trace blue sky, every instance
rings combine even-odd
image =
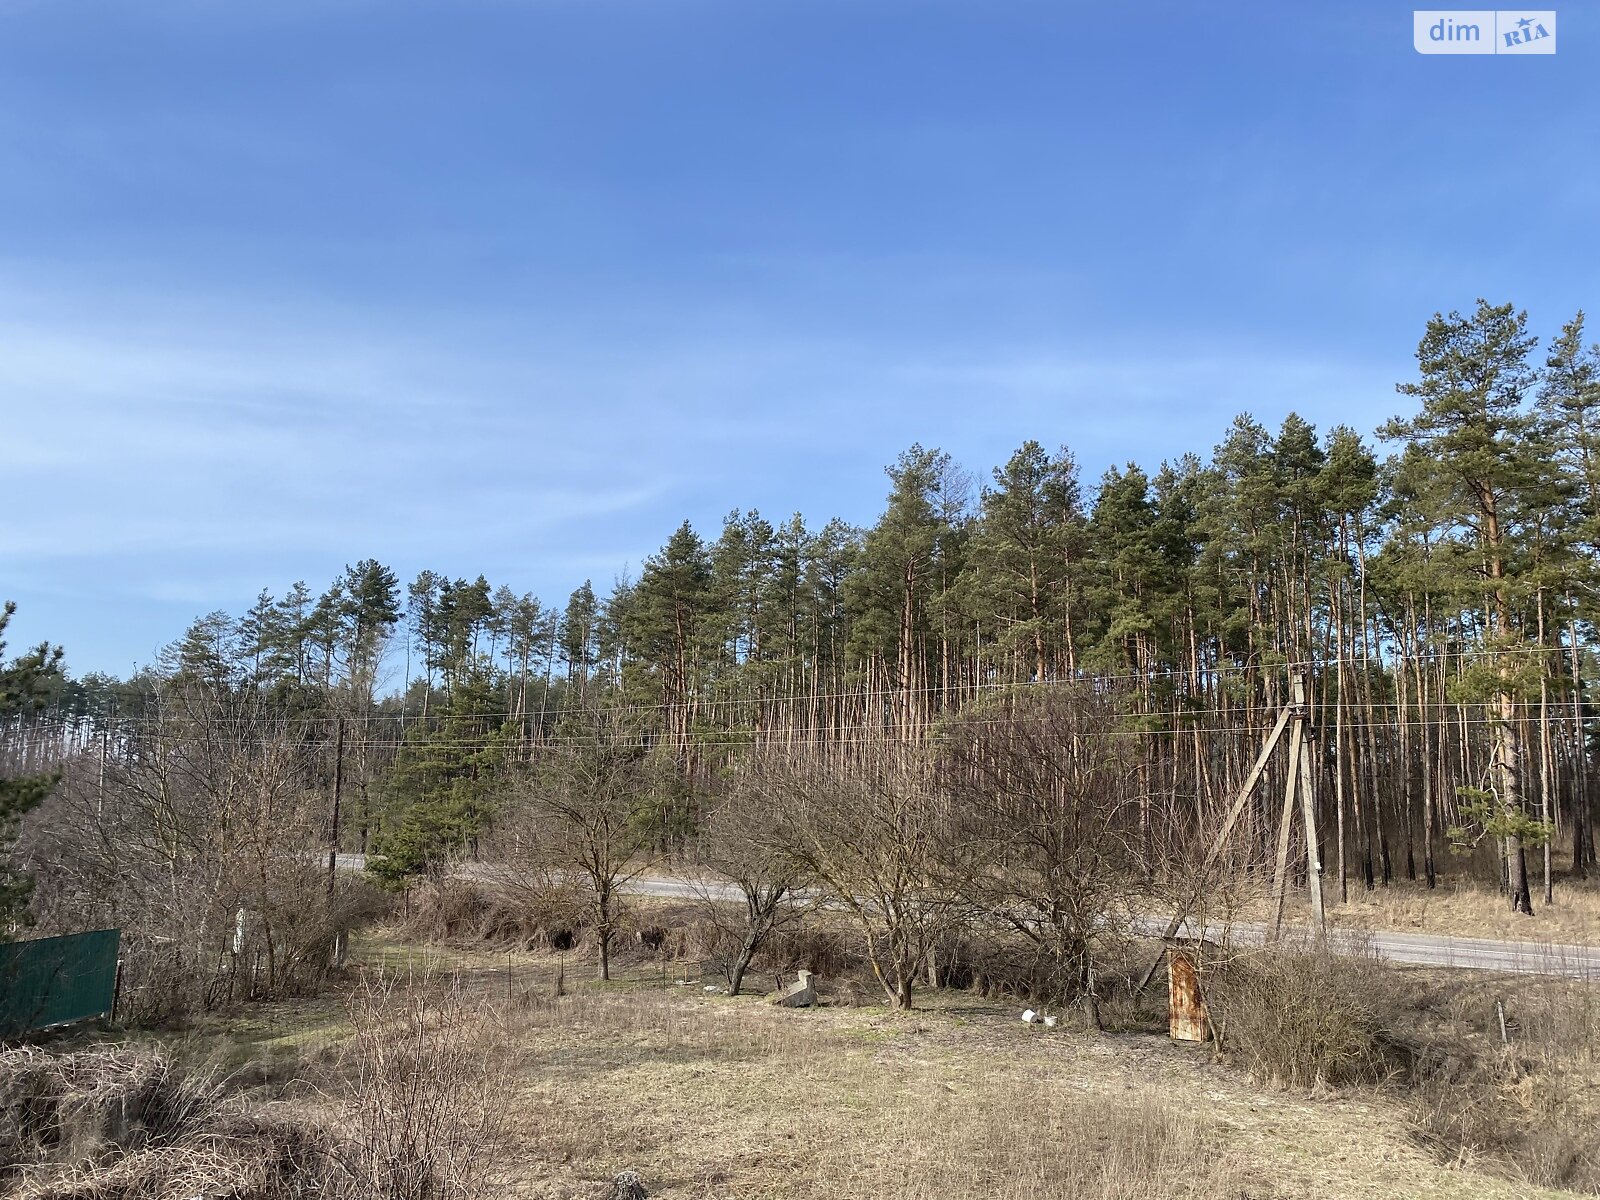
[[[940,446],[983,473],[1027,438],[1073,446],[1091,482],[1110,462],[1208,451],[1237,411],[1369,429],[1393,412],[1430,312],[1512,298],[1547,332],[1598,296],[1600,3],[1561,6],[1556,57],[1419,57],[1411,47],[1411,8],[1371,3],[1078,5],[996,0],[455,0],[437,3],[0,0],[0,593],[21,603],[10,643],[64,642],[73,669],[126,672],[208,609],[241,610],[261,587],[323,586],[348,562],[375,555],[409,578],[424,566],[561,599],[587,576],[603,591],[687,518],[711,535],[732,507],[871,522],[886,490],[881,467],[913,441]]]

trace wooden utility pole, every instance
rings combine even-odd
[[[327,891],[330,901],[334,894],[336,878],[337,857],[339,846],[344,747],[345,743],[345,719],[341,716],[337,721],[335,769],[328,864]]]
[[[1302,817],[1306,840],[1308,882],[1315,933],[1320,942],[1326,939],[1326,918],[1323,888],[1324,866],[1322,862],[1315,795],[1315,773],[1312,763],[1312,751],[1308,722],[1302,725],[1302,751],[1299,762]],[[1303,692],[1303,683],[1297,679],[1297,692]]]
[[[1291,719],[1290,709],[1285,708],[1280,713],[1273,727],[1265,739],[1261,750],[1203,860],[1199,871],[1202,887],[1206,875],[1219,857],[1227,844],[1233,829],[1248,803]],[[1186,909],[1176,912],[1162,934],[1163,947],[1139,981],[1137,990],[1142,991],[1150,982],[1165,955],[1165,943],[1177,933],[1188,914]]]
[[[100,741],[98,779],[96,798],[96,815],[97,821],[103,818],[104,808],[108,751],[109,723],[102,725]]]
[[[1306,844],[1308,888],[1310,892],[1315,934],[1319,940],[1325,937],[1325,915],[1322,891],[1322,866],[1319,854],[1309,727],[1304,677],[1297,672],[1292,679],[1289,733],[1289,760],[1273,881],[1274,904],[1271,937],[1275,941],[1281,932],[1288,877],[1288,860],[1295,803],[1298,798]]]
[[[1276,938],[1281,928],[1288,881],[1288,862],[1291,843],[1295,804],[1300,788],[1300,764],[1303,748],[1303,721],[1298,704],[1289,709],[1292,713],[1288,738],[1288,757],[1283,802],[1280,817],[1273,881],[1273,903],[1272,936]]]
[[[1252,768],[1240,788],[1221,827],[1207,851],[1200,868],[1200,886],[1222,852],[1280,742],[1288,730],[1289,759],[1278,840],[1273,889],[1275,910],[1269,936],[1276,940],[1281,930],[1296,796],[1298,800],[1307,843],[1307,865],[1315,934],[1319,941],[1325,939],[1325,914],[1322,890],[1323,867],[1320,858],[1313,787],[1312,749],[1310,744],[1304,678],[1297,672],[1291,680],[1291,701],[1280,712]],[[1166,951],[1165,945],[1178,931],[1189,913],[1182,909],[1174,915],[1162,934],[1163,947],[1140,980],[1137,990],[1143,991],[1158,969]]]

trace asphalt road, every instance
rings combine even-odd
[[[1600,981],[1600,947],[1382,931],[1353,935],[1345,931],[1331,931],[1330,936],[1335,952],[1368,953],[1398,963],[1528,974],[1560,975]],[[718,899],[739,900],[742,895],[731,885],[706,884],[693,886],[678,880],[651,877],[634,880],[627,889],[637,894],[666,898],[693,898],[707,893]],[[1266,925],[1258,923],[1237,923],[1232,930],[1234,940],[1257,945],[1266,939]],[[461,872],[469,877],[493,879],[496,872],[491,864],[467,864]],[[362,855],[338,855],[340,866],[358,870],[365,866]],[[1151,920],[1148,931],[1159,936],[1164,921]],[[1185,927],[1184,934],[1193,937],[1194,929]],[[1215,928],[1206,932],[1217,937]]]

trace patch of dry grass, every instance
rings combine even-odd
[[[1318,1099],[1261,1090],[1243,1076],[1160,1037],[1087,1035],[1025,1026],[1013,1005],[954,992],[923,993],[924,1009],[899,1017],[875,1007],[795,1011],[678,988],[580,989],[560,1000],[538,987],[513,1019],[527,1068],[512,1141],[521,1196],[547,1198],[593,1197],[625,1167],[641,1171],[652,1196],[856,1200],[937,1196],[947,1200],[1058,1196],[1100,1197],[1525,1196],[1540,1193],[1440,1161],[1407,1137],[1405,1103],[1376,1093],[1346,1093]]]
[[[506,1031],[507,1004],[485,1005],[466,980],[408,979],[368,975],[348,998],[349,1033],[324,1061],[302,1062],[292,1102],[270,1103],[241,1076],[187,1067],[151,1046],[99,1046],[57,1054],[29,1047],[0,1051],[0,1189],[19,1200],[473,1200],[508,1194],[501,1180],[508,1158],[500,1144],[517,1057]]]
[[[970,1026],[970,1018],[949,1012],[899,1020],[872,1009],[795,1012],[742,1001],[644,991],[632,993],[587,991],[558,1000],[541,999],[528,1008],[529,1099],[516,1136],[525,1164],[525,1196],[592,1196],[596,1184],[628,1166],[643,1172],[653,1195],[796,1198],[910,1197],[1238,1197],[1246,1180],[1211,1143],[1206,1121],[1164,1103],[1151,1088],[1136,1089],[1107,1106],[1039,1073],[1000,1067],[988,1056],[962,1059],[948,1036]],[[999,1016],[985,1010],[985,1026]]]
[[[1414,1072],[1411,1120],[1418,1139],[1447,1158],[1473,1162],[1511,1178],[1594,1193],[1600,1192],[1600,1033],[1600,986],[1568,979],[1536,976],[1502,977],[1436,972],[1426,975],[1428,1027],[1413,1034],[1420,1052]]]
[[[1600,1071],[1600,989],[1585,981],[1549,976],[1497,976],[1481,972],[1397,967],[1358,953],[1334,957],[1318,953],[1308,944],[1291,943],[1235,951],[1207,964],[1206,989],[1212,1022],[1225,1032],[1226,1057],[1267,1086],[1303,1090],[1343,1084],[1376,1084],[1403,1103],[1410,1135],[1444,1159],[1517,1181],[1600,1194]]]
[[[1348,904],[1333,903],[1334,891],[1329,889],[1328,917],[1334,924],[1350,928],[1428,933],[1449,936],[1573,944],[1600,944],[1600,881],[1570,882],[1558,879],[1552,905],[1546,906],[1536,894],[1533,917],[1512,912],[1504,896],[1482,883],[1444,879],[1431,891],[1420,883],[1400,882],[1368,892],[1353,884]],[[1296,899],[1297,919],[1305,919],[1303,896]]]
[[[216,1073],[189,1071],[149,1048],[99,1047],[61,1056],[25,1047],[0,1052],[0,1186],[16,1200],[166,1200],[170,1197],[226,1196],[233,1200],[295,1200],[317,1196],[343,1200],[324,1187],[329,1142],[321,1128],[286,1111],[245,1104]]]
[[[644,1169],[656,1195],[837,1197],[939,1194],[950,1197],[1041,1194],[1317,1196],[1334,1179],[1351,1195],[1451,1195],[1470,1177],[1473,1194],[1496,1195],[1492,1174],[1513,1182],[1507,1194],[1527,1195],[1526,1184],[1590,1185],[1583,1128],[1600,1109],[1593,1087],[1600,1036],[1600,990],[1568,980],[1412,969],[1341,957],[1321,982],[1305,979],[1298,998],[1263,995],[1254,1041],[1284,1032],[1267,1090],[1149,1035],[1151,1013],[1114,984],[1102,1010],[1125,1036],[1083,1037],[1064,1033],[1080,1023],[1068,1013],[1055,1034],[1035,1038],[1016,1018],[1017,1004],[956,992],[921,992],[917,1014],[896,1020],[871,1003],[877,992],[846,974],[823,980],[836,1006],[797,1014],[670,985],[693,965],[679,962],[666,974],[644,960],[610,986],[588,982],[583,960],[567,955],[567,997],[553,997],[551,956],[453,950],[448,959],[491,1003],[502,1004],[508,983],[522,1002],[511,1018],[528,1067],[527,1102],[515,1111],[524,1195],[583,1197],[624,1166]],[[1362,1035],[1382,1038],[1375,1058],[1360,1044],[1353,1073],[1328,1060],[1304,1079],[1283,1068],[1297,1035],[1275,1016],[1280,1000],[1300,1009],[1328,988],[1348,996]],[[1308,1105],[1276,1089],[1387,1077],[1386,1093],[1347,1092]],[[1504,1000],[1517,1055],[1499,1056],[1495,999]],[[1111,1168],[1124,1192],[1087,1169],[1126,1158],[1148,1164],[1151,1171]],[[1182,1146],[1180,1176],[1162,1166],[1168,1146]],[[1306,1150],[1323,1143],[1334,1147],[1331,1169]],[[1520,1055],[1520,1074],[1507,1078],[1495,1064]],[[1287,1112],[1297,1120],[1263,1125],[1258,1114]],[[1247,1030],[1238,1024],[1229,1039],[1236,1052]],[[399,948],[379,956],[393,969]]]

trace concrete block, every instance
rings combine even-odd
[[[817,999],[814,986],[812,973],[802,969],[798,974],[797,982],[782,989],[774,998],[774,1003],[786,1007],[808,1007],[816,1004]]]

